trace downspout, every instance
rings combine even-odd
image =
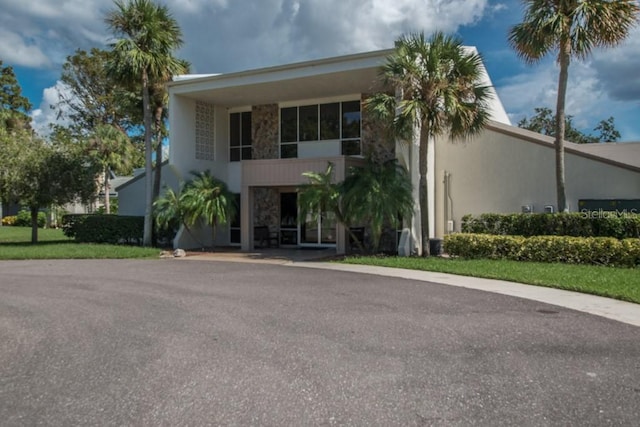
[[[449,221],[453,221],[453,203],[451,195],[451,184],[450,186],[451,179],[451,175],[448,171],[444,171],[444,177],[443,181],[444,185],[444,235],[448,234],[453,230],[450,230],[448,225]]]

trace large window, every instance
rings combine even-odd
[[[305,142],[337,140],[341,141],[341,155],[361,155],[360,139],[361,135],[361,116],[360,101],[349,101],[321,104],[306,105],[295,107],[288,107],[280,109],[280,158],[293,158],[298,157],[298,143]]]
[[[230,162],[236,162],[242,160],[250,160],[252,157],[252,146],[251,123],[251,112],[243,112],[239,113],[230,113],[229,135],[230,141]]]

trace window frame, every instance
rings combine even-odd
[[[230,111],[228,115],[229,117],[228,121],[229,129],[228,133],[229,143],[229,161],[234,163],[252,159],[253,155],[253,145],[252,124],[253,116],[251,110],[244,109],[238,110]],[[233,117],[237,115],[238,119],[237,127],[237,134],[238,140],[236,145],[232,139],[232,127]],[[248,117],[249,127],[248,145],[245,136],[245,117]],[[234,157],[234,152],[237,153]]]
[[[303,101],[282,103],[279,106],[279,134],[278,138],[279,148],[279,156],[281,159],[288,158],[298,158],[298,144],[321,143],[331,141],[340,141],[340,155],[355,156],[362,156],[362,104],[361,95],[355,95],[346,97]],[[336,138],[332,138],[322,139],[323,133],[322,126],[323,112],[323,106],[327,107],[337,103],[338,107],[337,124],[338,126]],[[345,132],[344,121],[344,105],[350,103],[358,103],[359,107],[359,120],[358,137],[353,136],[343,137]],[[307,109],[314,106],[316,107],[316,124],[317,132],[316,139],[301,139],[302,127],[300,121],[301,116],[300,111],[301,108]],[[291,111],[295,108],[296,124],[296,141],[283,141],[283,110],[287,110]],[[358,147],[350,153],[346,144]]]

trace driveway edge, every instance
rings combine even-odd
[[[479,278],[442,273],[384,267],[320,262],[294,262],[285,265],[295,267],[324,269],[401,278],[472,289],[512,296],[563,307],[599,316],[640,327],[640,305],[628,302],[592,295],[570,291],[498,280]]]

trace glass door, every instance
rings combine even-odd
[[[315,220],[311,215],[307,216],[305,223],[301,225],[301,244],[306,245],[335,245],[336,241],[336,224],[335,215],[331,212],[326,212],[322,211]]]
[[[288,193],[280,193],[280,246],[297,246],[298,244],[297,204],[297,193],[293,192]]]

